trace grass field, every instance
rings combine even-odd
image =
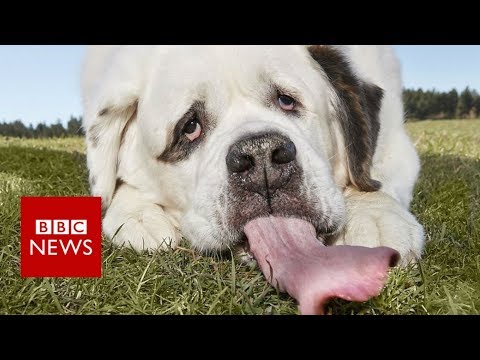
[[[20,140],[0,138],[0,313],[7,314],[226,314],[298,314],[295,302],[285,294],[278,294],[264,279],[259,270],[230,260],[199,256],[190,251],[187,244],[172,252],[150,256],[137,254],[128,249],[118,250],[105,240],[103,250],[103,277],[99,279],[21,279],[19,275],[19,196],[24,195],[87,195],[88,191],[83,139]],[[328,305],[328,313],[341,314],[480,314],[480,121],[469,120],[453,121],[426,121],[408,124],[408,130],[421,155],[423,167],[416,189],[412,209],[426,229],[427,241],[426,251],[419,267],[392,271],[390,280],[380,296],[362,304],[335,300]]]

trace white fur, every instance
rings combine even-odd
[[[360,193],[350,188],[343,189],[347,182],[342,141],[337,124],[330,119],[331,87],[320,69],[313,65],[305,46],[96,46],[89,49],[85,63],[82,83],[84,99],[84,126],[87,132],[95,125],[101,130],[96,147],[87,134],[87,156],[91,179],[96,178],[92,193],[101,197],[107,210],[103,223],[104,232],[111,237],[120,229],[113,240],[118,245],[130,245],[136,249],[155,249],[160,246],[175,246],[181,237],[178,228],[196,248],[204,250],[222,249],[230,245],[231,230],[225,229],[227,209],[223,200],[227,175],[225,156],[230,145],[244,134],[259,130],[271,129],[287,134],[296,145],[299,161],[305,172],[304,189],[317,206],[317,211],[346,224],[337,242],[368,246],[389,246],[398,250],[405,260],[420,256],[423,246],[423,229],[408,210],[419,169],[418,155],[404,130],[400,66],[391,48],[382,46],[346,46],[340,48],[349,58],[360,77],[383,88],[385,93],[380,114],[381,128],[371,170],[372,178],[383,182],[382,191],[375,193]],[[169,133],[195,99],[205,99],[208,112],[215,117],[216,127],[186,161],[174,164],[162,164],[156,158],[166,147]],[[267,108],[261,100],[266,78],[301,93],[308,113],[301,121],[294,121],[286,116]],[[117,176],[127,183],[113,195]],[[121,133],[128,122],[128,130],[120,147]],[[137,119],[129,120],[138,101]],[[108,115],[98,116],[105,107],[110,109]]]

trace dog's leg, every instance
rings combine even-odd
[[[132,246],[136,251],[174,248],[180,240],[181,236],[177,228],[159,205],[154,204],[142,199],[140,192],[127,184],[121,184],[117,189],[110,205],[103,219],[103,231],[117,246]]]
[[[401,263],[406,264],[413,260],[420,258],[424,242],[423,229],[414,216],[397,201],[382,191],[365,193],[357,191],[349,188],[346,192],[347,221],[342,233],[338,237],[335,243],[337,245],[353,245],[371,247],[385,246],[390,247],[398,251],[401,256]]]

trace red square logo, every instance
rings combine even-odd
[[[101,197],[21,197],[21,277],[101,277],[101,272]]]

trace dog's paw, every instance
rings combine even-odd
[[[373,193],[359,193],[352,195],[346,197],[347,213],[347,221],[344,230],[339,236],[335,244],[338,245],[352,245],[370,247],[386,246],[394,249],[398,251],[401,257],[401,264],[405,265],[421,257],[424,244],[424,233],[423,228],[409,211],[405,209],[395,200],[386,194],[379,192]]]
[[[146,251],[165,250],[175,248],[181,238],[180,233],[166,217],[162,209],[156,205],[153,204],[149,205],[145,205],[141,210],[126,214],[121,209],[117,210],[111,207],[107,212],[103,222],[103,231],[112,241],[116,245],[122,247],[131,247],[137,251],[148,250]]]

